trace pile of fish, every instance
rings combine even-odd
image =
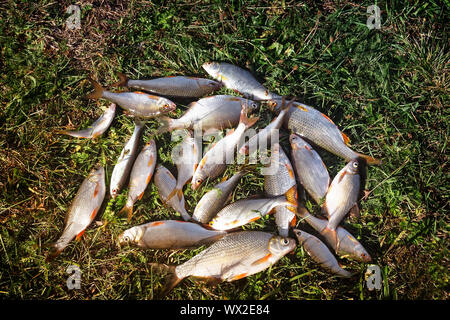
[[[48,254],[49,259],[55,258],[74,238],[79,239],[95,218],[105,198],[116,198],[128,185],[126,204],[120,212],[127,214],[129,223],[132,218],[134,204],[141,199],[152,178],[162,202],[176,212],[183,219],[154,221],[125,230],[118,238],[119,245],[133,245],[148,249],[168,249],[195,248],[206,245],[205,249],[181,265],[169,267],[171,276],[165,290],[165,294],[184,278],[191,276],[226,281],[237,280],[264,270],[301,245],[314,261],[333,274],[343,277],[351,277],[352,273],[342,267],[335,256],[343,257],[367,263],[372,259],[360,242],[341,225],[349,212],[358,212],[364,182],[362,174],[367,165],[381,164],[379,160],[356,152],[349,147],[349,139],[328,117],[314,108],[272,93],[256,80],[249,71],[228,63],[209,62],[203,65],[204,70],[215,80],[182,76],[172,76],[147,80],[132,80],[119,73],[120,81],[112,86],[143,90],[115,92],[109,91],[90,78],[95,91],[86,97],[92,99],[105,98],[113,103],[89,128],[79,131],[61,131],[76,138],[96,139],[108,129],[116,113],[116,105],[120,106],[126,114],[134,118],[135,128],[115,163],[110,181],[108,197],[104,168],[97,164],[82,183],[67,213],[63,232]],[[271,154],[265,164],[257,169],[264,169],[264,195],[256,195],[230,202],[235,189],[246,174],[257,174],[255,167],[244,163],[228,180],[223,175],[229,165],[235,163],[238,156],[249,158],[256,153]],[[140,148],[145,122],[151,119],[161,124],[154,134],[159,135],[176,130],[183,130],[184,136],[172,154],[172,159],[177,169],[177,177],[157,160],[158,149],[152,136],[147,144]],[[221,181],[203,195],[191,214],[186,209],[183,189],[188,182],[196,193],[205,183],[220,177]],[[319,147],[345,160],[347,163],[332,180],[326,166],[313,147]],[[244,226],[272,213],[279,233],[245,230]],[[258,117],[250,115],[259,108],[274,114],[274,120],[246,141],[246,133],[258,121]],[[232,129],[222,138],[212,142],[206,153],[202,153],[202,141],[195,135],[212,129],[219,130]],[[197,100],[189,104],[186,112],[176,120],[167,115],[178,107],[172,100],[179,98],[192,98]],[[304,204],[308,197],[322,209],[318,216],[309,213]],[[289,134],[289,153],[278,142],[278,131]],[[223,87],[233,90],[241,95],[209,95]],[[308,224],[315,235],[299,229],[297,219]]]

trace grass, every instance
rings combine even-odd
[[[183,281],[166,299],[448,299],[448,136],[449,132],[448,25],[445,19],[449,9],[448,1],[408,2],[378,1],[382,16],[381,29],[368,30],[366,9],[374,2],[292,1],[206,2],[161,5],[146,1],[81,1],[81,30],[70,31],[65,28],[66,9],[73,1],[42,1],[7,2],[0,5],[0,80],[0,171],[0,296],[4,299],[152,299],[163,282],[163,277],[150,269],[149,262],[176,264],[184,262],[202,249],[169,251],[117,247],[115,243],[118,234],[130,226],[118,212],[126,200],[126,191],[115,200],[107,200],[103,214],[89,227],[81,241],[73,242],[54,262],[44,262],[48,247],[61,233],[65,214],[80,184],[92,166],[99,161],[106,167],[108,184],[115,160],[133,129],[132,121],[120,111],[107,132],[97,141],[86,141],[55,134],[56,130],[84,128],[94,121],[108,104],[106,100],[88,101],[81,98],[93,89],[85,79],[91,75],[105,85],[116,83],[119,70],[136,79],[177,74],[207,76],[200,66],[206,61],[227,61],[250,69],[268,88],[280,94],[293,96],[327,114],[350,138],[354,149],[383,159],[383,166],[369,168],[366,188],[371,194],[361,205],[361,220],[348,220],[346,226],[364,245],[383,272],[383,290],[368,291],[365,281],[366,265],[340,259],[356,276],[348,280],[333,277],[314,263],[301,247],[268,270],[235,282],[208,286],[190,279]],[[177,217],[162,204],[152,183],[136,206],[132,225]],[[236,200],[262,191],[262,177],[255,174],[244,178],[234,194]],[[166,133],[156,139],[159,161],[171,169],[170,152],[174,144]],[[81,290],[67,290],[65,269],[72,264],[79,265],[82,272]],[[185,194],[188,211],[192,211],[202,194],[218,181],[209,181],[207,186],[196,193],[187,188]],[[333,177],[345,162],[319,149]],[[274,217],[268,217],[246,228],[275,231]],[[159,124],[153,120],[147,125],[144,142]],[[270,114],[262,112],[261,126],[270,119]],[[318,208],[308,201],[306,205],[315,213]],[[179,103],[178,116],[187,108]],[[234,169],[230,165],[226,174],[231,175]],[[309,229],[302,221],[298,227]]]

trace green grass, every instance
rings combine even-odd
[[[44,262],[48,247],[61,234],[65,214],[80,184],[92,166],[99,161],[106,167],[108,184],[115,160],[133,129],[132,121],[119,111],[109,130],[98,141],[86,141],[55,134],[61,128],[84,128],[94,121],[108,104],[106,100],[88,101],[81,98],[93,89],[85,78],[91,75],[105,85],[118,81],[117,72],[123,72],[134,78],[179,75],[207,76],[200,65],[208,61],[226,61],[248,68],[272,91],[291,96],[324,112],[349,136],[355,150],[383,159],[383,166],[369,168],[366,188],[371,194],[361,205],[361,220],[348,220],[347,227],[363,244],[383,271],[383,290],[368,291],[364,278],[367,266],[344,259],[339,260],[356,276],[347,280],[336,278],[323,270],[299,247],[270,269],[239,281],[211,286],[189,279],[182,282],[166,299],[448,299],[448,155],[447,144],[449,133],[448,24],[445,19],[449,10],[448,1],[376,2],[382,11],[382,28],[370,30],[366,27],[367,7],[375,3],[267,1],[194,3],[158,5],[147,1],[104,2],[96,1],[82,7],[81,31],[65,30],[66,10],[72,1],[11,2],[0,4],[0,87],[0,189],[0,297],[8,299],[152,299],[163,283],[163,276],[151,270],[149,263],[180,264],[201,250],[181,250],[174,252],[116,247],[117,235],[130,226],[118,212],[125,202],[126,193],[106,202],[104,213],[88,229],[81,241],[71,243],[54,262]],[[152,183],[136,206],[132,225],[178,216],[163,206]],[[233,195],[236,200],[262,191],[262,177],[255,174],[245,177]],[[159,161],[172,169],[170,133],[156,138]],[[74,263],[82,269],[81,290],[67,290],[65,269]],[[202,194],[218,181],[209,181],[208,185],[196,193],[187,187],[185,194],[188,211],[192,211]],[[332,177],[344,165],[344,161],[320,149]],[[272,216],[246,228],[276,231]],[[147,126],[144,141],[159,124],[153,120]],[[269,120],[270,114],[264,113],[260,125]],[[186,104],[179,104],[178,116],[186,109]],[[308,207],[317,213],[317,207],[307,202]],[[229,167],[226,174],[232,175],[234,168]],[[307,229],[302,221],[297,226]]]

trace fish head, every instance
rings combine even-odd
[[[347,173],[352,174],[354,175],[359,173],[359,170],[360,164],[358,160],[359,159],[352,159],[347,165],[347,170],[346,168]]]
[[[213,81],[215,80],[205,79],[204,83],[203,81],[203,86],[206,88],[211,88],[213,90],[217,90],[223,87],[223,84],[221,82]]]
[[[197,174],[196,176],[195,173],[192,179],[191,186],[194,191],[198,189],[201,186],[205,179],[201,174]]]
[[[125,245],[139,242],[143,235],[143,231],[141,227],[136,226],[126,230],[118,236],[118,241],[119,245]]]
[[[119,193],[119,189],[115,188],[112,188],[110,191],[111,196],[114,200],[118,195]]]
[[[308,234],[307,233],[302,231],[302,230],[297,229],[293,229],[294,234],[296,235],[297,239],[300,244],[303,244],[307,239]]]
[[[292,133],[289,138],[289,139],[292,149],[298,149],[306,146],[306,142],[298,135],[294,133]]]
[[[359,259],[363,262],[367,263],[372,261],[372,259],[370,255],[361,244],[359,244],[355,246],[354,251],[355,256],[359,257]]]
[[[88,176],[89,181],[96,183],[96,182],[100,181],[105,174],[104,167],[99,163],[97,163],[91,170]]]
[[[168,113],[175,110],[176,108],[176,104],[168,99],[164,98],[161,97],[158,101],[158,106],[161,113]]]
[[[285,237],[277,236],[273,236],[269,241],[269,243],[268,248],[271,254],[275,256],[283,256],[293,250],[296,246],[296,242],[294,239]]]

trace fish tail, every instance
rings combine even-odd
[[[119,80],[120,78],[119,82],[112,84],[113,87],[127,87],[128,85],[128,77],[124,74],[120,72],[118,72]]]
[[[226,231],[222,231],[224,232],[201,240],[198,243],[199,246],[204,245],[208,245],[213,243],[221,239],[223,236],[227,234],[227,232]]]
[[[244,106],[243,106],[240,114],[240,118],[239,122],[245,124],[246,129],[250,128],[252,126],[256,123],[259,118],[260,117],[255,116],[255,117],[248,118],[247,113],[247,108]]]
[[[93,92],[85,97],[87,99],[97,99],[102,97],[104,90],[104,88],[96,81],[89,77],[87,79],[89,80],[94,88],[94,92]]]
[[[358,158],[363,160],[369,165],[380,165],[382,164],[382,160],[381,159],[377,159],[370,156],[359,153],[357,154]]]
[[[178,199],[179,200],[181,201],[183,194],[183,193],[182,189],[177,186],[177,187],[174,188],[168,196],[166,201],[169,201],[173,196],[177,195]]]
[[[174,126],[174,119],[171,118],[166,116],[161,116],[160,118],[159,116],[160,126],[157,130],[157,134],[160,134],[171,131],[171,130],[176,129]]]
[[[168,295],[171,291],[183,278],[179,278],[176,274],[175,270],[175,266],[173,266],[162,264],[154,263],[150,263],[150,267],[158,273],[165,274],[167,278],[165,284],[161,290],[157,295],[157,299],[161,299]]]
[[[281,111],[286,110],[287,110],[292,106],[295,101],[296,97],[292,98],[288,103],[285,103],[285,98],[283,95],[282,100]]]
[[[119,215],[126,214],[127,214],[128,219],[128,223],[129,221],[130,223],[133,212],[133,205],[125,204],[125,206],[119,211]]]

